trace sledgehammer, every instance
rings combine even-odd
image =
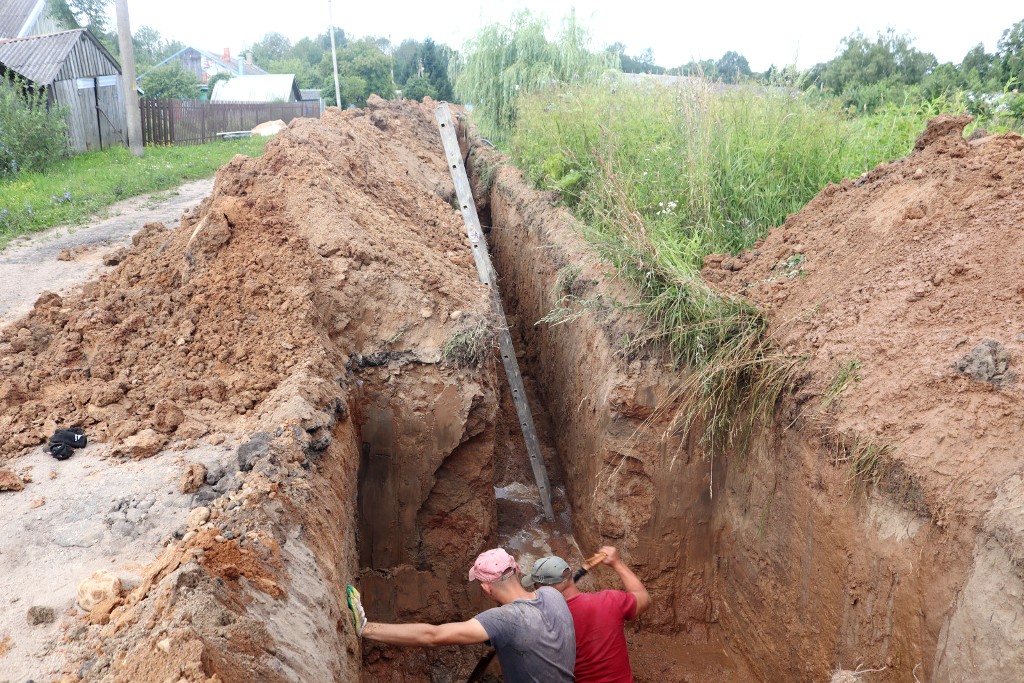
[[[606,555],[606,553],[598,552],[586,560],[583,565],[573,576],[574,583],[578,581],[590,571],[593,567],[602,562]]]

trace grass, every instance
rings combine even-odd
[[[848,471],[848,480],[855,490],[868,486],[877,486],[885,474],[883,470],[887,459],[891,459],[892,447],[888,445],[879,445],[867,438],[858,436],[849,441],[843,438],[839,439],[836,465],[846,464]]]
[[[260,156],[268,138],[253,137],[244,139],[190,146],[147,147],[143,158],[132,157],[127,149],[119,147],[96,152],[84,153],[56,163],[43,172],[21,174],[12,179],[0,181],[0,248],[5,247],[15,237],[59,225],[84,223],[117,201],[142,194],[170,189],[186,181],[208,177],[237,154]]]
[[[822,397],[822,412],[826,411],[839,400],[840,396],[849,385],[858,383],[861,379],[860,370],[862,366],[861,362],[855,358],[851,358],[841,364],[836,375],[825,391]]]
[[[490,351],[493,334],[492,328],[487,320],[479,320],[475,323],[453,334],[443,346],[441,354],[443,361],[449,364],[463,367],[478,366]]]
[[[556,275],[555,291],[561,296],[570,295],[573,286],[582,272],[582,267],[577,264],[568,264],[559,269]]]

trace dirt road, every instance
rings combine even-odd
[[[104,269],[104,258],[129,243],[132,235],[146,223],[155,221],[175,225],[182,213],[195,205],[211,192],[213,177],[181,185],[178,189],[131,198],[110,206],[107,217],[79,226],[61,226],[17,240],[0,253],[0,327],[13,321],[30,310],[34,302],[44,290],[62,294]],[[63,255],[71,260],[58,260]]]

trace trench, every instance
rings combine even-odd
[[[547,312],[564,257],[536,258],[549,249],[521,226],[506,224],[486,196],[477,205],[501,285],[502,298],[550,481],[555,520],[545,520],[505,373],[495,355],[476,368],[468,368],[449,376],[440,367],[382,359],[355,370],[361,387],[353,407],[359,461],[357,507],[359,583],[371,621],[461,621],[490,606],[475,585],[467,585],[465,573],[477,553],[495,545],[508,549],[526,569],[539,557],[556,553],[577,567],[603,544],[617,545],[651,591],[659,607],[626,629],[636,681],[695,680],[750,681],[759,679],[719,636],[701,573],[682,568],[683,582],[655,567],[649,556],[662,557],[679,550],[678,531],[665,529],[655,546],[640,549],[634,520],[642,508],[652,509],[654,488],[642,464],[660,435],[635,436],[649,406],[623,410],[616,383],[636,384],[622,374],[607,334],[590,323],[569,327],[559,350],[553,350],[539,321]],[[363,642],[361,680],[419,680],[441,683],[464,681],[486,649],[481,646],[426,649],[389,647]],[[580,582],[584,590],[621,588],[613,571],[597,568]],[[657,387],[633,387],[648,404],[656,400]],[[496,661],[483,680],[500,680]]]
[[[358,582],[371,621],[439,623],[464,620],[491,606],[465,574],[478,552],[501,544],[528,566],[539,554],[558,553],[576,565],[602,545],[616,545],[652,595],[652,609],[625,630],[636,681],[823,681],[844,667],[876,669],[873,681],[913,680],[915,672],[930,677],[936,648],[966,564],[955,544],[942,544],[942,529],[897,489],[857,494],[813,431],[768,424],[744,452],[710,459],[693,436],[673,429],[671,397],[678,375],[657,352],[623,355],[622,336],[642,323],[621,303],[633,296],[581,240],[551,197],[528,188],[515,171],[474,148],[467,163],[552,486],[556,520],[544,524],[523,441],[501,367],[493,353],[466,365],[426,362],[396,352],[350,362],[352,432],[344,459],[356,482],[351,513],[357,550],[327,557],[338,597],[345,582]],[[357,667],[361,681],[465,682],[486,647],[396,648],[348,638],[340,658]],[[580,586],[587,590],[619,588],[617,577],[599,568]],[[567,302],[582,314],[558,324],[541,320]],[[499,680],[495,663],[485,680]]]

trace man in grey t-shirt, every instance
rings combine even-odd
[[[520,583],[520,569],[514,558],[502,549],[493,549],[480,554],[468,574],[470,581],[478,580],[485,594],[501,606],[486,611],[467,621],[440,625],[420,624],[386,624],[367,621],[357,590],[348,586],[348,601],[353,614],[357,634],[365,638],[396,645],[434,646],[491,642],[496,648],[506,683],[573,683],[576,651],[575,634],[572,617],[564,598],[553,588],[543,587],[534,592],[527,591]]]

